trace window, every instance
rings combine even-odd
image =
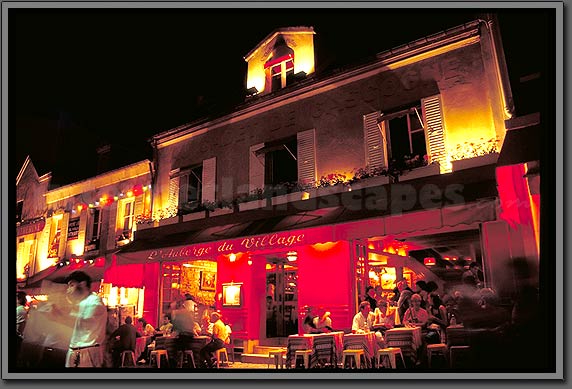
[[[57,258],[59,255],[59,250],[61,234],[62,223],[63,215],[54,215],[52,219],[52,223],[50,233],[50,243],[48,253],[48,258]]]
[[[86,251],[94,250],[99,248],[99,244],[101,225],[101,210],[98,208],[91,208],[89,214],[88,229],[89,227],[88,234],[88,238],[86,244]]]
[[[122,206],[122,223],[121,223],[123,235],[126,237],[129,236],[133,227],[134,217],[134,207],[135,199],[131,198],[123,201]]]
[[[297,148],[297,139],[294,137],[269,143],[262,149],[265,154],[265,186],[275,186],[279,184],[289,183],[298,181]]]
[[[390,114],[382,116],[385,129],[385,136],[387,137],[389,160],[399,165],[404,164],[404,161],[416,157],[422,162],[427,152],[424,129],[420,119],[421,111],[421,107],[419,103],[407,109]]]
[[[22,220],[23,203],[23,199],[22,201],[18,201],[16,207],[16,223],[21,222]]]
[[[280,89],[285,87],[292,80],[294,73],[294,66],[293,59],[288,56],[282,61],[270,67],[271,85],[271,91],[276,91]]]
[[[193,168],[192,168],[179,177],[179,206],[185,206],[191,209],[195,208],[202,203],[202,174],[203,168],[202,164]]]

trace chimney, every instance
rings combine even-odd
[[[110,169],[111,163],[111,144],[105,144],[105,145],[98,147],[96,151],[98,155],[97,160],[97,166],[96,175],[102,174]]]

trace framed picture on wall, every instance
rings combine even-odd
[[[210,291],[214,291],[216,286],[216,274],[215,272],[207,271],[201,271],[200,274],[200,288],[201,290]]]
[[[229,284],[222,284],[222,293],[223,291],[222,304],[224,306],[229,306],[240,307],[242,302],[241,297],[242,283],[231,283]]]

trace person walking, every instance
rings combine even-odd
[[[66,368],[83,368],[102,367],[103,361],[103,352],[106,333],[107,315],[107,310],[100,297],[91,291],[91,278],[83,271],[73,271],[66,279],[68,286],[66,292],[67,297],[75,306],[68,316],[55,304],[51,306],[51,311],[55,318],[61,321],[67,321],[73,328],[65,363]]]
[[[18,291],[17,294],[16,322],[16,338],[17,342],[16,351],[16,360],[19,364],[20,351],[22,346],[24,335],[24,331],[28,316],[28,312],[26,309],[27,300],[26,297],[26,293],[22,291]]]

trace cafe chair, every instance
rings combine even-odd
[[[435,355],[442,355],[445,360],[446,363],[448,363],[448,354],[447,345],[443,343],[438,343],[440,344],[428,344],[426,348],[427,348],[427,357],[428,367],[431,367],[432,356]]]
[[[180,353],[178,361],[178,367],[181,368],[185,366],[190,366],[188,367],[196,368],[196,367],[193,350],[188,349],[190,350],[186,350],[180,351]]]
[[[295,353],[295,365],[296,367],[296,363],[299,356],[303,358],[303,362],[305,369],[309,369],[310,365],[310,357],[313,351],[314,350],[308,349],[304,349],[306,350],[296,350]]]
[[[282,370],[284,367],[284,359],[286,355],[287,351],[286,349],[280,349],[278,350],[273,350],[269,352],[269,356],[268,357],[269,359],[273,359],[275,364],[275,368],[277,369],[280,367]],[[270,365],[268,362],[267,367],[268,369]]]
[[[466,345],[456,345],[449,347],[449,364],[450,368],[456,367],[460,364],[464,365],[461,367],[465,367],[467,362],[466,362],[470,352],[470,346]]]
[[[357,369],[361,369],[361,360],[363,357],[364,361],[364,365],[365,363],[365,353],[363,349],[345,349],[347,350],[343,350],[342,357],[342,367],[345,368],[346,359],[348,360],[349,368],[353,367],[352,366],[352,360],[353,360]]]
[[[401,357],[401,362],[405,368],[405,363],[403,355],[401,349],[397,347],[388,347],[390,348],[379,349],[377,355],[378,367],[385,366],[384,362],[386,357],[389,362],[390,368],[395,369],[397,368],[396,357],[397,356]]]
[[[216,367],[219,368],[222,361],[222,358],[223,354],[225,358],[225,362],[226,362],[228,366],[230,362],[229,359],[228,354],[226,348],[223,347],[215,351]]]
[[[168,365],[169,365],[169,358],[167,350],[163,349],[156,349],[150,353],[150,357],[149,366],[152,366],[154,361],[158,369],[159,368],[161,367],[161,360],[163,356],[164,356]]]
[[[120,367],[127,367],[126,363],[125,365],[126,359],[127,356],[131,361],[130,367],[131,366],[135,366],[136,364],[135,357],[135,353],[131,350],[125,350],[123,351],[122,351],[120,356],[121,360],[121,364]]]

